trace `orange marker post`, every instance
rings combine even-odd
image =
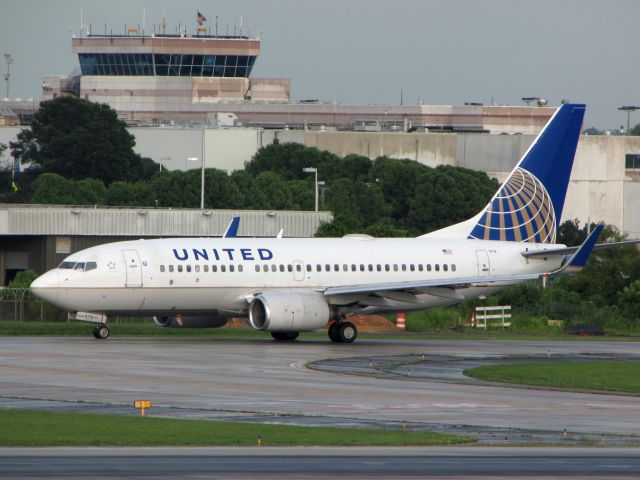
[[[403,313],[398,313],[396,319],[396,326],[399,330],[403,330],[403,332],[406,328],[405,319],[405,314]]]
[[[149,400],[135,400],[134,403],[134,408],[139,409],[141,412],[141,416],[145,416],[145,409],[147,409],[151,408],[151,401]]]

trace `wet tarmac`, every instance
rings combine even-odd
[[[640,343],[605,342],[415,341],[365,341],[350,345],[337,345],[316,340],[284,344],[259,340],[129,339],[114,337],[105,342],[76,338],[0,338],[0,408],[32,408],[136,415],[131,402],[143,398],[153,400],[150,415],[173,417],[288,424],[399,428],[406,422],[406,428],[475,435],[484,445],[528,445],[533,444],[631,446],[640,445],[640,398],[627,396],[510,388],[488,384],[463,376],[463,369],[500,361],[547,361],[551,359],[640,358]]]

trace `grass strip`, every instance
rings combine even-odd
[[[364,446],[447,445],[475,442],[474,437],[427,432],[373,429],[318,427],[171,419],[167,418],[59,412],[50,412],[31,410],[0,410],[0,446],[256,446],[260,437],[262,445],[275,446]]]
[[[231,328],[225,327],[213,329],[207,328],[201,329],[163,328],[148,322],[122,320],[109,322],[112,337],[136,337],[211,338],[249,339],[254,338],[271,339],[270,334],[247,328]],[[488,332],[469,329],[461,332],[445,332],[423,333],[406,332],[390,333],[360,333],[358,338],[362,339],[443,340],[451,339],[474,340],[501,340],[568,341],[588,342],[605,340],[603,337],[585,337],[573,335],[557,334],[527,334],[504,331]],[[91,333],[93,325],[80,322],[50,322],[30,321],[26,322],[0,321],[0,336],[15,336],[92,337]],[[302,332],[300,339],[309,339],[328,340],[327,332]],[[605,337],[607,341],[618,341],[629,342],[638,341],[639,337]]]
[[[563,362],[550,361],[543,363],[506,364],[479,367],[465,370],[464,374],[471,377],[489,381],[529,385],[553,387],[561,389],[597,392],[620,393],[640,395],[640,361],[585,361]]]

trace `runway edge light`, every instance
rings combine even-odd
[[[149,400],[135,400],[134,403],[134,408],[139,409],[141,412],[141,416],[145,416],[145,409],[147,409],[151,408],[151,401]]]

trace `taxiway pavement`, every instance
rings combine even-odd
[[[89,338],[50,338],[0,337],[0,395],[10,407],[28,406],[31,400],[43,399],[81,405],[116,405],[126,409],[136,399],[150,399],[154,406],[148,414],[175,407],[191,417],[252,417],[258,414],[293,415],[308,419],[310,424],[344,423],[344,419],[398,425],[402,422],[495,430],[501,433],[506,429],[558,432],[565,429],[571,434],[638,436],[640,432],[640,401],[637,397],[514,388],[477,384],[444,382],[430,378],[416,379],[345,375],[307,369],[306,363],[323,359],[376,356],[437,355],[474,359],[510,355],[540,355],[597,354],[640,355],[640,343],[595,341],[581,342],[473,341],[434,340],[424,341],[360,341],[351,345],[333,344],[327,341],[304,341],[284,344],[266,340],[156,339],[112,338],[104,342]]]

